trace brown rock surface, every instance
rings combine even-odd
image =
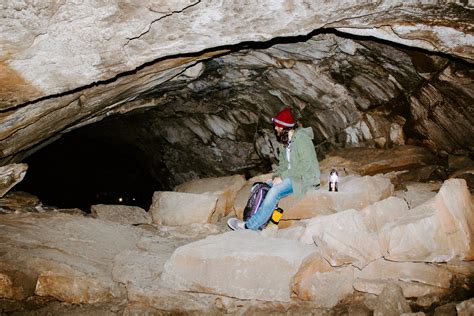
[[[386,259],[397,261],[411,261],[444,262],[457,258],[468,260],[472,260],[474,256],[474,215],[471,197],[465,181],[461,179],[450,179],[445,182],[435,197],[413,209],[409,213],[392,223],[385,225],[379,232],[380,244]]]
[[[315,243],[319,248],[323,257],[333,266],[341,266],[347,264],[352,264],[360,269],[372,261],[382,257],[382,255],[376,233],[369,231],[364,222],[361,214],[352,208],[332,215],[313,217],[307,224],[304,235],[300,239],[303,243],[310,244]]]
[[[28,166],[24,164],[12,164],[4,166],[0,166],[0,198],[4,196],[9,190],[19,182],[22,181],[26,173]]]
[[[315,253],[306,258],[301,265],[300,269],[295,275],[293,279],[292,286],[293,295],[299,299],[312,301],[316,306],[329,308],[335,306],[339,301],[353,292],[352,284],[354,280],[357,269],[351,266],[339,268],[333,268],[319,253]]]
[[[420,262],[393,262],[382,259],[378,259],[365,267],[357,275],[358,278],[354,284],[355,289],[357,290],[379,295],[383,290],[386,285],[394,282],[402,287],[403,293],[405,297],[420,297],[431,294],[438,294],[447,293],[450,288],[453,274],[444,267]]]
[[[171,226],[178,226],[196,223],[204,224],[205,223],[210,223],[216,210],[217,198],[214,194],[199,194],[178,192],[166,191],[159,191],[154,193],[152,203],[149,210],[153,219],[153,223]]]
[[[213,194],[218,197],[215,214],[213,216],[215,221],[220,218],[229,214],[233,209],[233,204],[236,194],[246,182],[244,176],[240,175],[233,175],[233,176],[214,178],[209,178],[194,180],[184,183],[176,187],[174,191],[180,192],[200,194]]]
[[[422,147],[412,146],[405,145],[392,148],[387,150],[372,148],[361,148],[357,147],[334,152],[328,157],[320,162],[321,170],[328,171],[334,167],[339,170],[345,170],[350,173],[351,172],[363,175],[371,175],[411,169],[432,165],[435,160],[434,156],[426,149]]]
[[[8,297],[23,298],[32,295],[32,289],[39,295],[51,296],[62,301],[74,303],[91,303],[108,301],[118,299],[124,295],[124,290],[121,285],[113,281],[110,273],[116,255],[125,250],[133,249],[139,238],[139,232],[125,226],[82,216],[74,216],[56,212],[40,213],[10,214],[0,216],[0,222],[2,226],[0,251],[3,255],[0,260],[0,265],[3,274],[9,276],[10,281],[6,280],[3,284],[10,282],[9,290],[3,288],[2,292]],[[9,271],[16,271],[13,280]],[[36,284],[32,288],[31,283]]]
[[[260,236],[254,231],[233,231],[224,234],[210,237],[178,248],[167,262],[161,278],[164,286],[177,290],[217,294],[244,299],[256,299],[268,301],[290,301],[290,282],[292,277],[297,271],[302,261],[309,255],[316,250],[313,245],[305,245],[296,241]]]
[[[152,220],[151,215],[141,208],[136,206],[120,205],[114,205],[99,204],[91,206],[91,215],[96,218],[104,220],[108,220],[119,223],[124,224],[132,225],[145,224],[151,224]]]

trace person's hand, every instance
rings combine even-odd
[[[275,177],[273,180],[273,184],[276,185],[282,183],[282,181],[281,177]]]

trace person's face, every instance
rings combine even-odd
[[[274,128],[277,135],[281,135],[281,134],[283,130],[283,128],[275,125]]]

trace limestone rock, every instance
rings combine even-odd
[[[374,311],[374,316],[399,315],[405,313],[411,313],[411,309],[407,301],[403,295],[401,288],[397,285],[387,285],[379,296],[377,305]]]
[[[296,224],[288,228],[280,229],[276,232],[276,236],[279,238],[298,240],[301,238],[304,233],[306,229],[304,225],[298,224]]]
[[[214,216],[217,219],[227,215],[233,210],[233,204],[236,194],[246,182],[244,176],[240,175],[233,175],[233,176],[214,178],[208,178],[189,181],[176,187],[174,191],[188,193],[217,195],[217,201],[216,210]]]
[[[141,250],[128,250],[121,253],[114,258],[113,271],[112,269],[113,281],[128,285],[134,285],[140,287],[146,287],[156,282],[162,271],[165,263],[171,254],[171,252],[167,257],[165,253],[150,252]]]
[[[10,191],[3,196],[0,200],[0,212],[5,213],[10,213],[17,212],[15,213],[36,212],[41,212],[43,209],[41,201],[35,196],[26,192],[20,191]]]
[[[91,206],[91,215],[96,218],[104,220],[108,220],[119,223],[124,224],[130,225],[145,224],[151,224],[152,220],[151,215],[147,213],[144,209],[136,206],[117,205],[96,204]]]
[[[113,281],[111,273],[115,256],[124,251],[134,249],[140,237],[139,231],[133,227],[83,216],[74,216],[58,212],[8,214],[0,216],[0,223],[2,227],[0,234],[2,241],[0,245],[0,251],[3,255],[0,261],[0,271],[10,277],[14,291],[22,283],[23,293],[17,296],[31,296],[31,289],[35,291],[36,295],[52,296],[61,301],[72,303],[96,303],[124,298],[125,293],[121,285]],[[14,267],[15,277],[11,278],[11,267]],[[27,282],[21,279],[32,280]]]
[[[474,298],[471,298],[456,305],[456,307],[457,315],[462,316],[466,316],[473,315],[474,313]]]
[[[420,205],[434,197],[437,193],[441,187],[442,183],[438,182],[422,183],[418,183],[414,182],[416,183],[411,183],[405,184],[405,190],[395,192],[394,195],[406,200],[410,209],[414,208]]]
[[[92,277],[79,273],[80,274],[68,272],[63,274],[56,271],[46,271],[39,275],[36,287],[35,294],[41,296],[50,296],[59,300],[75,304],[79,304],[84,303],[91,304],[110,301],[114,298],[116,290],[110,287],[110,285],[114,286],[116,284],[105,284],[103,283],[95,277]],[[119,296],[124,294],[119,292]]]
[[[472,260],[474,256],[473,234],[474,230],[474,215],[471,196],[463,179],[451,179],[445,181],[438,194],[432,199],[413,209],[407,214],[389,225],[385,225],[379,233],[380,245],[386,259],[397,261],[408,261],[445,262],[455,258],[467,260]]]
[[[258,175],[249,179],[236,194],[233,205],[235,214],[240,218],[244,217],[243,216],[243,211],[250,195],[251,189],[254,183],[259,182],[264,182],[266,183],[272,180],[272,173],[267,173],[269,174],[264,174]]]
[[[151,213],[154,223],[165,225],[174,226],[186,225],[194,223],[209,223],[211,220],[216,208],[217,198],[215,195],[174,192],[168,192],[160,191],[154,193],[152,203],[149,212]]]
[[[352,284],[355,278],[355,274],[358,270],[351,266],[339,268],[333,268],[319,253],[315,253],[304,260],[299,270],[294,276],[292,286],[293,295],[299,299],[312,301],[316,306],[330,308],[336,305],[342,299],[353,292]]]
[[[472,167],[466,168],[455,171],[448,177],[453,178],[465,179],[467,183],[468,187],[472,194],[474,191],[474,166]]]
[[[140,310],[140,307],[147,309],[151,307],[162,312],[165,311],[168,313],[173,314],[179,311],[185,311],[194,314],[222,314],[226,305],[226,301],[231,299],[226,297],[200,293],[179,291],[167,288],[154,284],[147,287],[139,287],[134,284],[130,284],[128,291],[129,309],[134,310],[138,309],[139,311],[131,314],[143,315],[147,313]]]
[[[296,241],[274,238],[265,238],[252,231],[233,231],[221,235],[211,236],[199,241],[178,248],[167,262],[161,278],[164,286],[179,290],[197,292],[209,293],[234,297],[242,299],[252,299],[278,301],[290,301],[290,282],[303,260],[316,249],[311,245],[304,245]]]
[[[386,150],[371,148],[354,148],[346,149],[334,152],[325,159],[320,162],[321,171],[327,171],[334,167],[339,170],[345,169],[349,172],[354,172],[363,175],[371,175],[411,169],[428,165],[432,165],[435,159],[431,153],[427,149],[420,147],[407,145],[405,146],[400,146]]]
[[[303,198],[298,199],[297,197],[291,195],[281,200],[279,206],[284,209],[283,220],[302,219],[308,219],[320,215],[327,215],[352,208],[360,210],[369,205],[377,201],[382,200],[390,196],[393,192],[393,186],[388,179],[378,176],[367,176],[363,177],[357,176],[348,176],[346,177],[340,177],[339,192],[329,192],[323,188],[316,190],[311,190],[306,193]],[[242,218],[243,210],[248,199],[251,185],[260,178],[252,178],[248,182],[238,194],[234,204],[235,211],[238,217]]]
[[[0,166],[0,198],[4,196],[9,190],[19,182],[22,181],[26,173],[27,168],[28,168],[27,164],[21,163],[23,164],[13,164],[2,166]]]
[[[110,79],[154,60],[172,55],[189,53],[242,42],[268,40],[275,37],[307,34],[324,25],[330,25],[344,32],[376,37],[430,50],[439,50],[472,60],[472,55],[463,40],[463,22],[455,23],[450,10],[439,12],[431,6],[405,4],[408,13],[400,12],[401,1],[371,5],[361,5],[354,2],[339,4],[312,4],[302,7],[284,3],[242,5],[237,3],[175,1],[171,3],[144,2],[140,6],[113,2],[92,6],[90,2],[78,3],[62,3],[54,5],[20,4],[8,0],[3,8],[7,27],[0,29],[5,37],[5,50],[9,53],[1,71],[16,79],[8,84],[8,90],[3,92],[2,101],[16,105],[45,95],[58,94],[98,81]],[[441,18],[440,26],[425,22],[420,17],[428,11]],[[406,23],[417,21],[417,26],[408,27]],[[48,58],[52,53],[57,57],[54,63]],[[424,28],[428,34],[417,32],[417,28]],[[371,12],[370,20],[363,18]],[[403,17],[405,23],[395,22]],[[78,35],[74,30],[82,30]]]
[[[445,293],[449,290],[453,276],[447,269],[430,264],[410,262],[393,262],[382,259],[378,259],[363,268],[361,272],[357,274],[357,279],[354,283],[354,288],[359,291],[380,295],[384,288],[389,284],[396,284],[401,287],[405,297],[422,297],[426,295],[439,295]]]
[[[333,266],[340,266],[346,264],[351,264],[357,267],[362,268],[370,262],[382,256],[378,242],[377,234],[369,232],[364,223],[363,218],[358,211],[352,209],[331,215],[315,217],[308,222],[305,232],[301,239],[302,242],[309,244],[315,243],[319,248],[323,257]]]
[[[363,221],[367,228],[371,232],[378,232],[384,225],[393,221],[404,215],[408,212],[408,206],[406,201],[402,199],[395,197],[390,197],[388,198],[374,203],[361,210],[360,213],[363,217]]]
[[[27,298],[33,295],[36,284],[37,276],[34,272],[23,270],[19,268],[13,264],[8,264],[4,262],[0,262],[0,298],[4,298],[18,300],[22,300]]]

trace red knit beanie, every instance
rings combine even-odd
[[[293,127],[295,124],[290,108],[286,108],[279,112],[275,118],[272,118],[272,121],[276,127],[277,126],[283,128]]]

